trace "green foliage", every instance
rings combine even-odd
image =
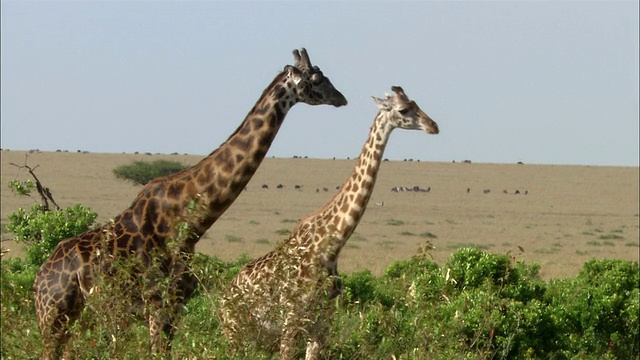
[[[640,346],[639,325],[639,292],[638,263],[619,260],[594,260],[586,262],[578,277],[544,282],[538,277],[539,265],[516,262],[506,255],[490,254],[472,247],[457,250],[441,268],[426,256],[395,262],[379,277],[365,270],[344,276],[344,294],[335,300],[337,310],[330,328],[328,346],[322,358],[344,359],[637,359]],[[173,344],[173,358],[258,359],[273,359],[271,353],[252,348],[232,354],[219,326],[220,295],[240,269],[250,260],[246,255],[230,263],[201,254],[195,254],[191,260],[191,273],[201,281],[198,293],[184,307]],[[90,302],[81,319],[87,327],[73,327],[73,346],[83,358],[148,358],[148,332],[143,323],[126,312],[129,294],[105,284]],[[36,268],[18,259],[2,262],[2,327],[13,331],[2,331],[2,358],[29,358],[41,348],[31,297],[31,287]]]
[[[496,284],[503,284],[510,281],[510,275],[511,265],[509,257],[505,255],[490,253],[481,250],[475,247],[463,248],[454,253],[446,265],[450,270],[450,276],[455,282],[458,289],[476,288],[486,281]]]
[[[34,357],[34,349],[40,349],[40,337],[33,302],[33,283],[38,267],[27,264],[19,258],[3,258],[0,264],[0,297],[1,309],[0,318],[1,338],[0,342],[1,346],[0,359],[28,359]]]
[[[21,208],[9,215],[9,222],[6,227],[7,231],[13,233],[17,242],[23,242],[26,246],[26,262],[38,266],[43,263],[60,241],[67,238],[84,232],[90,229],[98,214],[83,206],[78,204],[63,210],[55,210],[45,211],[41,205],[33,205],[29,211]]]
[[[188,168],[188,166],[176,161],[162,160],[156,160],[151,162],[143,161],[135,161],[131,164],[117,167],[113,170],[115,176],[120,179],[128,180],[140,185],[144,185],[156,178],[170,175]]]
[[[15,179],[10,181],[8,185],[12,192],[17,195],[24,196],[30,196],[32,190],[36,187],[36,183],[29,179],[23,181],[15,180]]]
[[[576,278],[553,281],[549,286],[546,297],[556,326],[561,332],[568,335],[564,338],[567,347],[579,352],[603,354],[611,352],[617,358],[631,358],[632,353],[637,355],[640,344],[640,337],[638,325],[638,285],[639,281],[638,264],[619,260],[589,260]]]
[[[376,297],[376,279],[369,270],[358,272],[356,272],[349,276],[344,276],[343,281],[345,297],[351,302],[357,302],[364,304],[374,300]]]

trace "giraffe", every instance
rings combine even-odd
[[[274,250],[243,267],[223,294],[220,311],[223,330],[233,348],[238,348],[240,343],[248,340],[256,342],[258,347],[265,348],[274,352],[279,350],[281,360],[292,359],[296,354],[296,343],[305,335],[307,341],[305,358],[309,360],[318,358],[327,333],[332,311],[330,299],[340,295],[341,285],[337,271],[337,263],[340,252],[362,218],[373,190],[385,147],[392,130],[396,128],[425,131],[429,134],[439,134],[438,125],[413,101],[408,98],[401,87],[392,86],[393,95],[387,95],[385,99],[373,98],[379,110],[353,172],[329,202],[299,222],[289,237]],[[255,336],[243,337],[245,330],[255,331]]]
[[[275,76],[243,121],[225,142],[198,163],[181,172],[155,180],[145,185],[131,205],[113,219],[111,224],[61,241],[38,271],[34,284],[36,312],[44,346],[42,359],[59,359],[69,338],[68,327],[80,314],[96,280],[97,270],[107,274],[109,269],[95,268],[100,261],[100,254],[123,258],[142,258],[144,264],[150,265],[156,253],[163,254],[160,269],[163,276],[178,273],[171,294],[179,301],[170,307],[177,309],[193,294],[197,279],[188,273],[188,268],[176,269],[180,259],[194,253],[197,241],[230,206],[243,190],[264,158],[289,110],[298,102],[314,105],[328,104],[337,107],[346,105],[347,101],[318,67],[311,64],[307,51],[303,48],[293,51],[295,66],[288,65]],[[142,295],[133,301],[157,305],[148,314],[151,352],[155,354],[170,354],[170,345],[175,329],[174,325],[178,311],[163,310],[161,294]],[[189,234],[176,253],[169,251],[167,244],[176,237],[176,224],[184,217],[195,198],[201,206],[201,213],[188,223]],[[140,267],[140,275],[146,274],[145,269]],[[105,232],[110,234],[105,241]]]

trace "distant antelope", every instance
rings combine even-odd
[[[263,189],[268,189],[268,185],[266,184],[264,184],[260,187]]]
[[[490,193],[491,190],[490,189],[486,189],[482,191],[484,192],[482,193],[486,194]]]
[[[277,188],[280,189],[284,188],[284,185],[283,184],[279,184],[278,183]]]
[[[384,207],[384,201],[383,201],[379,203],[375,203],[376,206],[379,207]]]
[[[301,189],[301,185],[297,184],[295,185],[295,189]]]

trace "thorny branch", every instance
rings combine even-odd
[[[36,183],[36,188],[42,199],[44,211],[49,211],[50,209],[49,204],[49,200],[56,208],[56,210],[60,210],[60,206],[56,203],[48,187],[44,187],[41,182],[35,174],[35,171],[39,165],[37,165],[33,168],[27,165],[27,161],[28,155],[25,155],[25,160],[24,165],[19,165],[14,163],[10,163],[10,164],[19,168],[20,169],[26,169],[31,174],[34,179]]]

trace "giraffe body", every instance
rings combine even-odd
[[[250,329],[259,335],[252,338],[258,341],[258,346],[279,351],[282,360],[295,358],[297,349],[297,343],[306,338],[306,360],[318,359],[326,337],[332,312],[332,298],[339,295],[341,285],[337,271],[337,263],[340,252],[362,218],[373,190],[384,150],[391,131],[396,128],[422,130],[435,135],[439,132],[437,124],[406,96],[400,87],[391,87],[395,94],[384,99],[373,98],[380,110],[375,119],[352,175],[344,182],[334,197],[325,205],[299,222],[288,239],[271,252],[249,263],[239,272],[224,295],[221,310],[223,331],[235,348],[245,341],[242,332]]]
[[[275,77],[235,132],[219,147],[197,164],[174,175],[157,179],[144,186],[131,206],[115,217],[112,223],[65,240],[61,241],[38,271],[34,284],[36,314],[43,339],[44,351],[41,359],[58,359],[68,338],[68,327],[80,314],[90,293],[98,271],[109,274],[110,268],[101,265],[104,258],[139,258],[142,265],[134,270],[150,284],[159,276],[171,277],[170,293],[177,301],[169,306],[176,310],[192,295],[197,281],[188,271],[188,258],[194,252],[196,243],[207,230],[229,207],[245,187],[264,158],[289,109],[299,102],[315,105],[328,104],[337,107],[346,105],[347,101],[317,66],[312,66],[305,49],[294,50],[295,66],[288,65]],[[178,311],[167,311],[160,293],[142,292],[131,297],[153,305],[148,314],[152,353],[165,354],[169,349]],[[186,222],[189,229],[187,238],[173,249],[168,245],[176,236],[176,225]],[[152,276],[146,267],[156,260],[160,262],[157,272]],[[190,205],[198,203],[198,212],[190,216]],[[162,337],[163,331],[167,337],[167,342]]]

